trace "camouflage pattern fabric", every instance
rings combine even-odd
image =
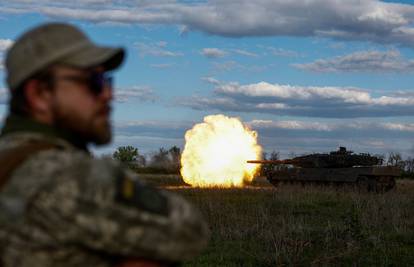
[[[31,140],[42,140],[57,144],[64,149],[41,151],[31,156],[14,171],[10,180],[0,191],[0,250],[3,267],[95,266],[100,267],[113,266],[125,257],[132,257],[157,260],[164,262],[178,262],[193,258],[207,245],[209,230],[199,212],[181,197],[171,193],[150,188],[140,182],[136,174],[124,168],[117,162],[110,159],[95,159],[86,152],[76,148],[66,141],[37,133],[16,132],[7,134],[0,138],[0,152]]]

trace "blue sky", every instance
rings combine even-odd
[[[335,0],[284,1],[280,0],[235,1],[223,0],[204,1],[144,0],[77,0],[71,1],[29,0],[0,1],[0,57],[4,56],[6,49],[21,33],[38,24],[50,21],[62,21],[72,23],[80,27],[98,44],[126,47],[128,54],[126,62],[115,75],[116,87],[113,118],[115,134],[114,143],[95,150],[99,153],[109,153],[121,145],[134,145],[146,154],[161,147],[182,146],[185,131],[209,114],[222,114],[239,117],[258,133],[260,142],[266,151],[278,150],[285,157],[290,155],[334,150],[341,145],[358,152],[386,153],[399,152],[407,156],[414,156],[414,52],[414,5],[411,1]],[[7,90],[4,82],[0,89],[0,116],[6,116]],[[4,80],[5,70],[0,69],[0,78]]]

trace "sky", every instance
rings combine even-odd
[[[240,118],[243,122],[258,133],[260,143],[266,152],[279,151],[284,158],[307,153],[332,151],[343,145],[352,151],[376,154],[401,153],[406,157],[414,155],[414,1],[334,0],[307,0],[299,1],[277,0],[187,0],[183,1],[167,0],[34,0],[0,1],[0,61],[2,61],[8,48],[25,31],[42,23],[57,21],[75,24],[88,34],[93,41],[101,45],[124,47],[127,51],[127,59],[121,68],[114,73],[116,86],[112,118],[114,130],[114,140],[110,145],[92,149],[99,154],[112,153],[117,146],[131,145],[136,147],[144,154],[176,145],[183,148],[185,132],[208,115],[219,114]],[[0,86],[0,119],[7,115],[8,86],[3,82]],[[0,64],[0,80],[4,81],[7,70]]]

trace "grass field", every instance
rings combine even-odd
[[[287,186],[273,187],[263,179],[256,181],[255,185],[242,189],[202,189],[183,187],[181,179],[177,176],[147,175],[142,177],[153,185],[165,188],[182,195],[199,207],[210,225],[212,236],[209,246],[196,260],[186,263],[185,266],[414,266],[414,180],[400,180],[395,191],[384,194],[360,193],[348,188],[334,188]]]

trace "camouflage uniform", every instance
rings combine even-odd
[[[209,234],[208,228],[199,213],[184,199],[174,194],[149,188],[139,181],[136,174],[122,167],[118,162],[108,159],[95,159],[86,151],[76,146],[50,128],[25,119],[12,117],[7,122],[0,140],[0,152],[22,144],[30,140],[40,140],[55,144],[60,148],[38,152],[31,156],[13,172],[11,178],[0,191],[0,239],[3,267],[26,266],[37,267],[68,266],[91,266],[102,267],[113,266],[123,258],[132,257],[151,259],[167,262],[177,262],[192,258],[206,246]]]

